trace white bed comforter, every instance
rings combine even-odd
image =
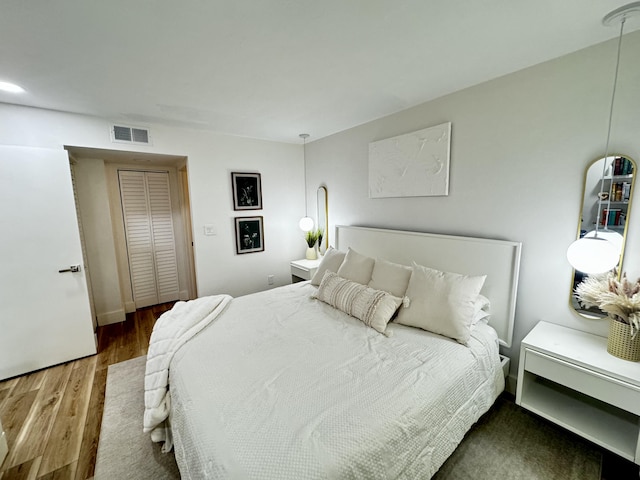
[[[176,458],[183,478],[188,479],[425,479],[430,478],[457,446],[468,429],[490,407],[504,386],[495,331],[486,325],[474,330],[468,347],[418,329],[392,324],[393,335],[389,338],[310,296],[316,287],[303,283],[234,299],[221,316],[175,354],[171,365],[170,376],[172,396],[171,419]]]
[[[144,391],[145,409],[143,417],[143,432],[151,432],[151,437],[154,442],[164,442],[163,451],[169,451],[172,446],[170,431],[165,424],[170,412],[169,375],[169,367],[175,353],[188,341],[218,316],[224,309],[231,299],[229,295],[217,295],[197,299],[186,302],[177,302],[172,309],[164,313],[155,323],[150,340],[147,356],[144,384]]]

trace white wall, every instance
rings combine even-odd
[[[84,158],[76,161],[75,167],[77,196],[82,224],[89,268],[87,272],[91,279],[94,302],[98,325],[102,325],[118,322],[125,320],[125,312],[118,274],[115,246],[112,231],[112,223],[106,179],[104,160]]]
[[[289,261],[304,256],[305,244],[297,225],[299,219],[304,213],[303,152],[301,144],[286,144],[224,135],[198,130],[190,130],[152,125],[143,125],[151,128],[153,146],[135,146],[110,142],[109,121],[93,117],[0,104],[0,144],[34,146],[63,149],[64,145],[187,156],[193,222],[196,276],[199,296],[224,292],[236,296],[270,288],[267,283],[267,275],[274,275],[276,287],[290,282]],[[256,171],[262,174],[263,210],[235,212],[232,203],[230,177],[231,171]],[[264,217],[265,239],[265,252],[236,255],[234,244],[234,216],[260,215]],[[213,224],[218,232],[216,236],[203,236],[203,224]]]
[[[511,373],[516,372],[520,341],[540,319],[606,335],[606,322],[583,319],[569,308],[569,299],[572,270],[566,259],[566,249],[576,236],[581,203],[585,169],[592,160],[603,156],[615,60],[616,43],[612,41],[473,87],[419,106],[307,144],[308,186],[313,189],[324,182],[328,187],[330,224],[363,225],[514,240],[523,242],[521,269],[513,349],[504,352],[513,358]],[[452,121],[450,192],[447,197],[368,199],[368,143],[439,124]],[[624,153],[640,161],[640,98],[637,87],[640,83],[640,66],[634,52],[640,51],[640,32],[625,37],[610,151]],[[640,208],[637,194],[632,210],[625,269],[640,276]]]
[[[314,212],[316,187],[323,183],[329,188],[329,225],[343,224],[366,225],[507,239],[524,242],[513,349],[505,352],[513,358],[512,374],[516,370],[519,342],[535,324],[542,319],[601,334],[607,332],[604,322],[582,319],[568,307],[571,271],[565,256],[567,246],[575,239],[586,165],[603,154],[615,54],[615,40],[465,90],[376,121],[307,144],[309,212]],[[304,243],[296,223],[304,212],[302,150],[300,146],[152,125],[153,147],[134,147],[109,142],[108,120],[0,104],[0,143],[60,148],[69,145],[183,155],[188,157],[198,295],[226,292],[239,295],[267,288],[267,275],[274,273],[277,285],[289,282],[289,260],[304,256]],[[452,121],[450,196],[403,199],[369,199],[367,181],[368,143],[445,122]],[[640,50],[640,31],[625,37],[611,149],[640,161],[640,94],[640,66],[632,53]],[[236,255],[234,250],[230,171],[261,171],[264,210],[254,212],[265,217],[265,253]],[[631,213],[625,268],[633,276],[640,275],[640,207],[634,206]],[[203,224],[214,224],[217,236],[203,236]]]

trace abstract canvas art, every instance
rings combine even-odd
[[[443,124],[371,143],[369,145],[369,198],[375,198],[427,196],[448,196],[451,125],[451,121]]]

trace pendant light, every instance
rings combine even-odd
[[[313,219],[308,216],[307,196],[306,175],[306,140],[309,136],[309,134],[303,133],[298,135],[303,139],[303,158],[305,190],[305,216],[300,219],[299,224],[300,229],[305,232],[311,231],[314,227],[314,223]]]
[[[621,252],[622,238],[620,234],[607,230],[609,209],[607,207],[607,214],[604,223],[604,231],[599,231],[600,215],[602,204],[602,195],[598,203],[598,214],[596,218],[595,230],[572,243],[567,250],[567,258],[570,264],[578,271],[588,274],[602,273],[611,270],[618,264]],[[616,91],[624,26],[626,19],[640,12],[640,0],[621,7],[611,12],[604,17],[602,23],[608,26],[620,21],[620,30],[617,49],[617,56],[609,115],[600,191],[602,192],[605,178],[607,165],[614,104]],[[607,200],[610,202],[611,194]]]

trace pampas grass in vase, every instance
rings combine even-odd
[[[603,275],[593,275],[589,276],[575,288],[575,295],[578,301],[587,308],[596,307],[606,313],[610,320],[610,331],[608,339],[608,352],[621,358],[634,361],[640,361],[640,337],[638,333],[640,329],[640,278],[634,283],[629,281],[625,272],[619,280],[616,273],[613,271]]]

